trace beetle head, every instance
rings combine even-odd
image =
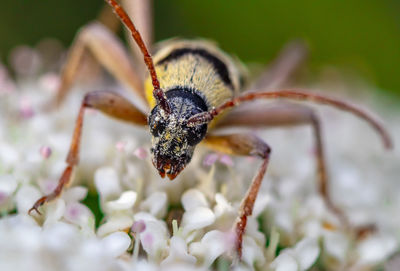
[[[191,160],[195,147],[205,136],[207,129],[207,124],[195,125],[188,125],[187,120],[194,115],[204,111],[195,100],[180,96],[174,96],[173,90],[166,93],[169,97],[168,101],[171,109],[170,113],[165,112],[159,104],[155,106],[149,115],[148,122],[152,136],[152,147],[151,149],[152,161],[162,178],[166,175],[172,180],[180,173]]]

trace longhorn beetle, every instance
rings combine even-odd
[[[129,101],[116,93],[105,91],[89,92],[83,99],[76,122],[71,145],[66,161],[67,165],[55,190],[37,201],[29,212],[34,210],[40,214],[38,208],[43,204],[59,196],[64,188],[70,181],[73,170],[78,164],[82,128],[85,109],[90,108],[98,110],[114,118],[130,122],[136,125],[149,126],[152,138],[151,152],[153,164],[163,178],[166,174],[171,181],[181,172],[190,161],[197,144],[204,142],[210,147],[221,152],[237,155],[258,157],[263,161],[242,202],[234,229],[236,236],[236,250],[239,258],[241,257],[243,236],[246,228],[247,217],[251,215],[257,195],[269,162],[271,149],[262,139],[250,133],[223,135],[214,135],[213,131],[221,127],[230,127],[245,126],[249,127],[290,124],[294,125],[308,123],[314,130],[319,190],[328,206],[343,218],[341,211],[336,209],[329,198],[320,123],[314,111],[307,107],[290,104],[284,104],[274,108],[259,104],[248,106],[248,102],[261,99],[282,99],[311,102],[328,105],[351,113],[368,122],[381,137],[386,148],[392,148],[390,137],[378,120],[366,111],[345,101],[299,90],[286,90],[270,91],[271,85],[276,86],[292,72],[301,59],[301,50],[295,46],[283,53],[276,63],[277,77],[273,81],[262,78],[258,82],[259,90],[240,94],[242,73],[240,67],[234,60],[211,43],[203,40],[174,40],[164,43],[154,56],[150,55],[148,48],[151,39],[150,14],[150,5],[148,0],[142,1],[134,9],[133,13],[143,31],[146,42],[122,7],[114,0],[105,0],[128,29],[139,49],[135,54],[143,57],[149,75],[144,81],[131,63],[121,44],[103,24],[93,23],[85,27],[78,36],[71,50],[61,76],[62,80],[56,99],[58,103],[62,102],[76,76],[81,59],[87,49],[92,52],[99,62],[119,80],[136,92],[138,97],[147,104],[148,112],[147,116]],[[218,117],[225,112],[223,118]]]

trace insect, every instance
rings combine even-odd
[[[117,119],[148,127],[152,138],[151,152],[153,165],[162,177],[166,176],[171,180],[175,179],[191,160],[194,151],[199,142],[204,142],[211,148],[228,154],[259,157],[262,162],[242,202],[234,229],[236,236],[236,249],[239,259],[242,253],[242,242],[248,217],[251,213],[270,158],[271,149],[265,141],[251,133],[216,135],[212,132],[221,127],[246,127],[309,124],[314,130],[319,190],[326,202],[338,215],[343,216],[330,200],[327,185],[328,180],[321,137],[320,121],[314,111],[308,107],[291,104],[282,104],[278,107],[268,107],[263,104],[252,104],[248,102],[263,99],[283,99],[312,102],[332,106],[351,113],[368,122],[382,138],[385,148],[391,148],[392,144],[389,135],[378,120],[366,111],[342,100],[297,90],[285,90],[271,91],[267,89],[272,85],[264,82],[258,91],[243,91],[241,83],[241,70],[232,58],[209,42],[201,40],[174,40],[164,43],[152,58],[149,52],[150,30],[145,27],[143,32],[146,42],[123,8],[114,0],[106,0],[118,17],[129,30],[139,50],[136,55],[141,56],[149,75],[144,80],[129,61],[129,57],[120,43],[106,27],[99,23],[94,23],[87,26],[80,32],[71,50],[62,74],[62,82],[57,98],[58,103],[62,101],[76,76],[80,61],[86,50],[90,51],[116,78],[136,92],[138,99],[146,104],[147,112],[143,112],[129,101],[117,93],[105,91],[97,91],[86,94],[82,102],[78,115],[69,152],[66,160],[68,164],[60,178],[58,186],[52,193],[39,199],[29,211],[39,212],[38,208],[45,203],[59,196],[64,188],[70,181],[73,169],[78,165],[81,135],[85,109],[90,108],[97,110]],[[287,76],[299,60],[297,55],[286,54],[278,63],[281,75]],[[143,26],[149,18],[149,1],[142,1],[138,12],[139,25]]]

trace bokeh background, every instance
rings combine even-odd
[[[286,42],[296,38],[303,38],[308,44],[311,51],[308,67],[317,75],[321,67],[332,66],[347,73],[356,75],[377,88],[381,95],[400,100],[400,0],[326,0],[322,1],[308,0],[299,1],[291,0],[253,0],[249,1],[233,0],[228,1],[202,0],[189,1],[185,0],[155,0],[155,39],[160,40],[174,36],[205,37],[215,40],[227,51],[236,55],[245,62],[268,63]],[[10,50],[21,43],[33,46],[46,37],[58,38],[67,48],[79,27],[94,19],[103,6],[103,0],[2,0],[0,11],[0,58],[3,63],[8,63]]]

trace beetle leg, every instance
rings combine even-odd
[[[113,33],[100,23],[95,22],[86,26],[80,31],[69,52],[66,63],[64,65],[61,75],[61,83],[56,98],[56,105],[60,104],[64,99],[79,73],[79,68],[86,51],[89,50],[93,55],[115,78],[121,82],[127,87],[133,90],[142,101],[146,103],[146,101],[141,77],[137,73],[130,61],[130,57],[125,50],[121,42],[117,40]]]
[[[62,192],[63,188],[69,184],[70,182],[73,171],[79,162],[79,154],[83,123],[84,119],[84,112],[86,108],[92,108],[100,111],[116,119],[130,122],[139,125],[146,125],[147,121],[146,116],[142,113],[126,99],[116,93],[105,91],[97,91],[86,94],[82,102],[76,122],[68,155],[66,160],[67,166],[63,173],[55,190],[51,193],[37,200],[33,206],[29,211],[29,215],[33,210],[40,214],[38,208],[45,203],[57,198]]]
[[[310,108],[305,106],[285,103],[273,106],[266,106],[264,102],[252,104],[246,104],[231,111],[218,123],[216,129],[232,127],[260,128],[284,126],[305,125],[310,125],[312,129],[315,142],[315,148],[318,189],[326,204],[337,216],[345,227],[349,227],[350,224],[344,212],[335,206],[331,199],[329,191],[328,177],[323,144],[321,123],[315,111]]]
[[[271,148],[266,143],[255,135],[247,134],[232,134],[234,135],[214,136],[207,136],[205,139],[205,144],[214,149],[229,154],[251,156],[255,156],[260,158],[263,160],[261,166],[253,180],[241,204],[239,211],[238,219],[235,225],[236,241],[236,248],[239,259],[242,257],[242,250],[243,236],[245,232],[248,216],[251,216],[256,198],[269,162]]]
[[[249,89],[262,89],[263,91],[271,89],[276,89],[282,87],[298,69],[305,61],[307,57],[308,53],[308,49],[304,42],[300,41],[293,41],[284,46],[284,47],[278,55],[260,76],[251,85]]]

